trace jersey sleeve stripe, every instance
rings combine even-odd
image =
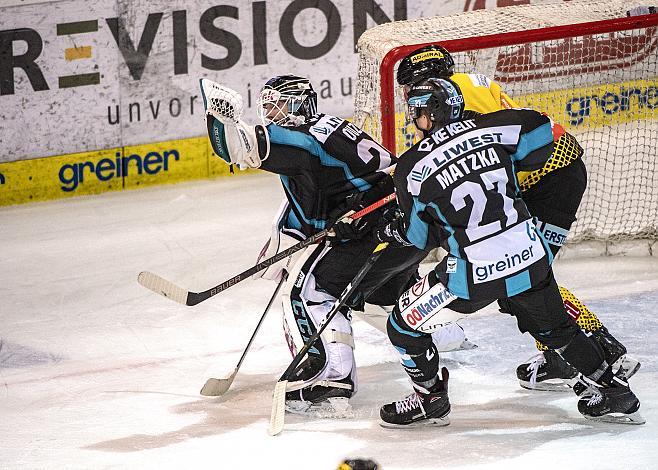
[[[543,147],[553,143],[553,134],[550,122],[546,122],[546,123],[536,128],[531,131],[521,135],[519,141],[516,152],[509,157],[515,162],[519,162],[526,158],[531,153]],[[524,162],[524,167],[532,165],[537,162]]]
[[[307,134],[278,126],[269,124],[268,128],[271,144],[290,146],[305,150],[314,156],[318,158],[323,166],[341,168],[349,181],[361,192],[368,190],[373,186],[362,178],[356,178],[352,173],[346,163],[335,158],[328,154],[315,138]]]

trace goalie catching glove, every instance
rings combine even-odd
[[[269,135],[266,129],[261,125],[251,126],[240,120],[243,110],[242,96],[233,90],[207,79],[201,79],[200,84],[206,116],[207,128],[213,151],[228,164],[236,164],[240,169],[253,168],[258,168],[269,155]]]

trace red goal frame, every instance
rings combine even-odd
[[[622,18],[535,29],[459,39],[432,42],[401,46],[391,49],[383,58],[380,67],[380,96],[381,130],[382,145],[394,154],[396,150],[395,133],[395,115],[394,96],[396,83],[394,75],[395,65],[408,54],[417,48],[432,44],[440,44],[451,52],[461,52],[503,46],[517,45],[541,41],[608,33],[626,30],[658,27],[658,14],[651,14],[636,17]]]

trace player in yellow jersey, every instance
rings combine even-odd
[[[575,215],[585,190],[587,179],[585,165],[581,158],[584,152],[576,139],[556,123],[558,138],[552,155],[543,168],[532,172],[518,173],[522,198],[533,217],[537,219],[537,225],[555,255],[564,243],[572,224],[576,219]],[[429,78],[448,78],[458,86],[464,101],[464,116],[482,114],[519,107],[501,88],[499,84],[481,74],[454,73],[454,60],[446,49],[437,45],[431,45],[415,50],[400,62],[397,72],[397,83],[404,87],[405,93],[415,84]],[[626,380],[639,369],[640,363],[626,355],[626,348],[613,337],[593,312],[564,287],[560,287],[566,314],[572,317],[586,334],[591,334],[603,347],[606,361],[612,365],[617,375]],[[555,351],[549,350],[537,340],[537,346],[540,352],[527,363],[521,364],[517,369],[517,377],[524,388],[540,390],[568,390],[577,374],[576,370],[572,367]],[[514,314],[511,306],[504,300],[499,302],[501,311]],[[519,322],[519,329],[524,332],[532,328]]]

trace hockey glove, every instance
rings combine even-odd
[[[372,239],[379,243],[387,242],[392,245],[401,246],[412,246],[413,244],[407,240],[405,235],[406,231],[404,227],[404,223],[403,219],[398,213],[397,217],[375,228],[372,232]]]
[[[364,217],[354,220],[348,217],[343,218],[333,225],[332,230],[334,235],[331,235],[337,240],[359,240],[364,238],[370,232],[373,227],[373,223],[364,216]]]

